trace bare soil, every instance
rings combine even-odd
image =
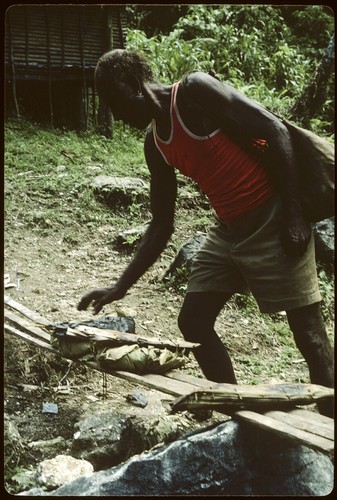
[[[148,407],[142,409],[130,403],[125,397],[136,389],[133,384],[111,376],[107,377],[107,387],[104,391],[102,374],[81,365],[73,365],[21,340],[5,332],[4,339],[4,408],[6,413],[19,430],[22,442],[17,454],[11,457],[10,466],[29,468],[45,457],[41,447],[31,447],[29,443],[61,437],[68,441],[72,440],[74,423],[87,414],[113,408],[119,413],[138,416],[167,413],[166,396],[154,390],[138,387],[149,401]],[[30,229],[17,225],[6,230],[5,253],[5,272],[10,274],[13,282],[17,275],[20,279],[19,287],[5,290],[6,294],[55,323],[92,318],[92,311],[78,312],[76,306],[82,295],[92,289],[109,284],[121,274],[131,257],[111,248],[112,231],[111,227],[101,227],[99,231],[89,233],[84,229],[82,234],[67,234],[67,229],[46,230]],[[123,300],[105,307],[102,316],[122,309],[133,315],[136,323],[136,333],[159,337],[182,338],[176,322],[183,297],[162,283],[163,273],[171,262],[172,250],[164,252],[162,257],[130,291]],[[244,365],[245,356],[253,354],[260,357],[262,364],[268,363],[272,365],[276,363],[280,347],[277,336],[260,315],[245,316],[235,305],[229,305],[219,316],[215,327],[232,353],[240,384],[248,381]],[[306,365],[299,359],[292,363],[280,374],[270,377],[270,372],[259,371],[259,382],[294,381],[308,381]],[[184,371],[197,376],[203,376],[192,355]],[[42,413],[43,403],[53,403],[58,405],[58,414]],[[213,417],[206,424],[222,418],[219,414],[213,413]],[[30,388],[23,384],[35,386]]]

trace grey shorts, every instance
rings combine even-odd
[[[257,301],[261,312],[269,313],[293,309],[321,301],[321,296],[319,291],[315,255],[314,237],[312,233],[307,250],[302,257],[297,258],[286,256],[280,241],[281,213],[281,204],[278,198],[273,197],[261,207],[228,225],[224,224],[216,215],[216,224],[209,230],[206,240],[199,251],[192,266],[188,284],[187,292],[217,292],[246,294],[251,292]]]

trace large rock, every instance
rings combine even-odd
[[[253,428],[246,424],[229,421],[197,433],[190,434],[168,445],[134,457],[123,464],[113,468],[95,473],[91,476],[78,479],[47,494],[51,496],[123,496],[144,495],[149,496],[172,495],[237,495],[322,496],[327,495],[332,491],[334,477],[332,461],[323,454],[285,440],[259,429]],[[47,495],[41,491],[34,491],[40,496]]]
[[[74,437],[71,452],[75,457],[87,460],[98,470],[106,469],[121,463],[134,455],[151,448],[159,443],[171,441],[179,437],[185,432],[188,425],[183,417],[161,415],[144,417],[128,417],[124,415],[116,415],[113,411],[92,415],[75,424],[74,431]]]
[[[93,189],[96,196],[99,200],[104,202],[112,208],[118,204],[128,205],[136,201],[142,200],[143,201],[148,200],[149,196],[149,187],[142,179],[129,177],[116,177],[103,175],[99,175],[93,179],[92,184]]]
[[[71,451],[73,456],[89,461],[94,467],[95,470],[105,469],[118,464],[127,458],[129,458],[127,446],[128,436],[131,426],[131,418],[116,415],[114,411],[95,414],[76,423],[74,427],[74,437]]]
[[[175,281],[184,280],[186,281],[192,265],[195,258],[200,248],[205,240],[205,234],[198,234],[188,239],[186,243],[181,246],[169,268],[166,271],[163,278],[164,281]]]
[[[331,269],[333,269],[334,263],[335,236],[335,221],[334,217],[319,222],[314,225],[315,246],[316,254],[316,259],[321,263]]]

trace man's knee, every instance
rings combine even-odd
[[[178,325],[181,332],[186,340],[194,342],[201,342],[202,338],[205,333],[209,328],[213,328],[215,319],[209,312],[207,307],[200,307],[200,304],[195,304],[193,307],[193,302],[189,300],[185,301],[178,317]]]
[[[290,327],[294,335],[294,339],[298,348],[308,363],[312,383],[315,383],[332,387],[334,383],[334,376],[333,371],[334,359],[332,347],[328,337],[320,309],[319,302],[299,309],[287,312]]]
[[[297,345],[301,350],[309,350],[319,349],[322,345],[329,344],[329,342],[321,312],[319,303],[315,303],[315,304],[287,312],[289,325],[294,335],[294,338]]]
[[[323,344],[329,344],[329,342],[325,326],[322,316],[319,302],[308,306],[289,311],[287,311],[287,314],[289,325],[294,335],[294,338],[298,346],[305,348],[317,348]]]
[[[321,303],[317,302],[310,305],[295,309],[287,311],[287,316],[290,328],[294,333],[308,331],[313,331],[315,330],[320,331],[325,330],[325,326],[321,312],[320,304]]]
[[[191,341],[200,342],[202,337],[208,332],[213,331],[215,321],[219,313],[225,304],[230,298],[229,294],[214,292],[189,292],[186,296],[178,318],[178,325],[185,339]]]
[[[181,332],[186,340],[191,341],[196,341],[196,337],[198,337],[198,332],[200,328],[200,318],[198,318],[197,314],[192,312],[187,308],[183,307],[180,312],[178,318],[178,325]],[[199,324],[199,329],[198,327]]]

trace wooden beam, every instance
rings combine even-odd
[[[74,327],[68,327],[67,332],[69,334],[75,335],[80,334],[85,334],[89,338],[101,338],[115,340],[120,343],[128,343],[132,344],[137,343],[145,346],[149,345],[171,349],[183,349],[190,350],[201,345],[199,344],[193,343],[182,340],[176,342],[166,338],[162,340],[156,338],[124,332],[108,329],[103,329],[79,324]]]
[[[50,344],[50,334],[37,327],[31,325],[31,323],[25,319],[18,316],[14,313],[10,311],[5,310],[4,313],[5,318],[15,325],[15,327],[20,327],[30,334],[33,334],[33,336],[43,340]]]
[[[305,418],[311,422],[322,423],[329,425],[330,425],[333,420],[332,418],[306,409],[299,409],[299,408],[291,411],[290,413],[294,415],[298,415],[303,419]]]
[[[293,427],[327,439],[334,440],[334,430],[333,425],[324,424],[316,422],[315,421],[301,418],[299,415],[294,415],[286,412],[278,411],[270,411],[265,413],[265,415],[274,419],[280,422],[283,422]]]
[[[4,298],[4,303],[13,309],[14,309],[33,321],[38,324],[40,324],[46,326],[50,326],[53,324],[38,313],[32,311],[26,307],[21,304],[17,302],[9,296],[5,295]]]
[[[278,421],[273,418],[247,410],[240,410],[233,415],[233,418],[243,421],[273,433],[277,435],[291,440],[304,445],[326,453],[332,456],[334,449],[334,443],[330,440],[292,427],[286,423]]]
[[[174,396],[179,396],[183,395],[188,394],[194,390],[195,386],[185,382],[174,380],[169,378],[164,375],[156,374],[145,374],[141,375],[130,372],[118,371],[114,372],[106,372],[115,376],[146,387],[157,390],[164,393]]]
[[[11,333],[25,341],[47,350],[53,353],[54,354],[61,356],[60,355],[59,351],[50,345],[50,343],[46,342],[21,331],[14,327],[5,323],[4,327],[6,332]]]
[[[217,385],[217,384],[204,378],[198,378],[193,376],[176,370],[172,370],[171,372],[167,372],[164,377],[171,378],[177,380],[179,380],[190,384],[196,389],[204,388],[205,389],[211,389],[215,386]]]

